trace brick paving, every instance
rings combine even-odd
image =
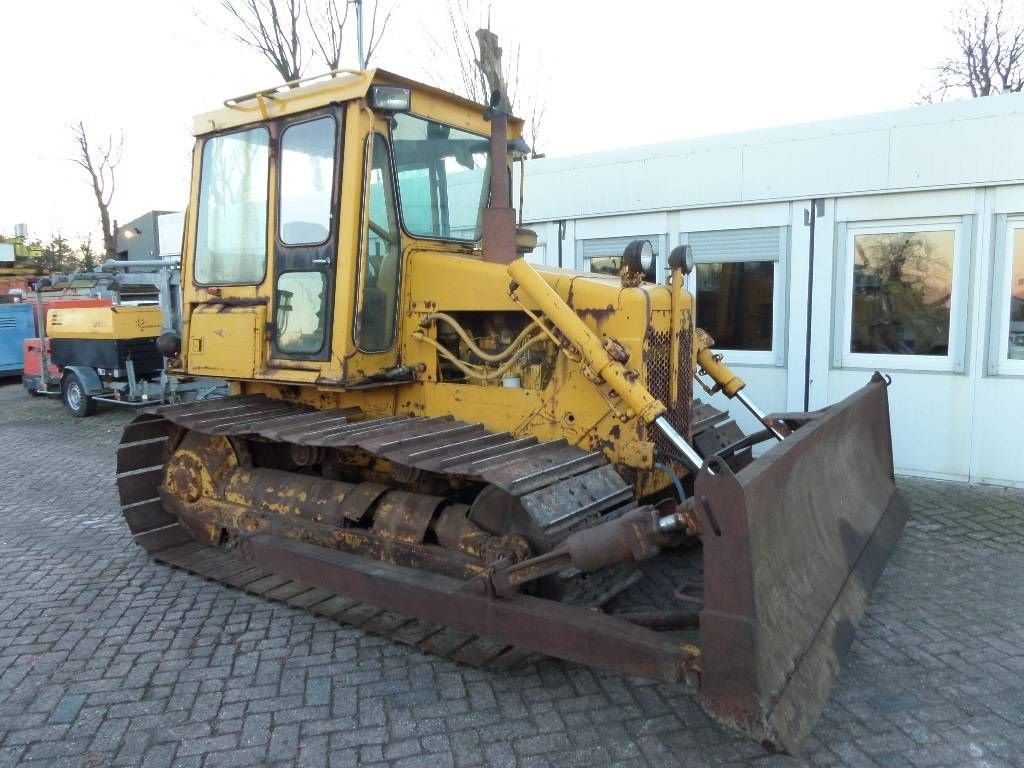
[[[114,447],[128,412],[108,409],[89,419],[74,419],[56,402],[30,400],[14,382],[0,388],[0,766],[395,766],[740,766],[1024,766],[1024,491],[912,480],[900,482],[913,502],[913,517],[879,587],[830,703],[801,761],[771,754],[708,720],[687,690],[548,660],[503,674],[469,669],[153,563],[133,545],[117,511],[113,479]]]

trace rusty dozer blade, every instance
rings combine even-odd
[[[697,476],[694,493],[704,532],[704,604],[700,619],[702,655],[701,698],[709,714],[774,748],[796,754],[821,713],[872,590],[907,519],[909,508],[894,482],[886,382],[877,372],[866,386],[838,404],[807,416],[805,425],[735,475],[721,460],[711,460]]]

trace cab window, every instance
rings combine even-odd
[[[387,139],[379,133],[374,135],[371,146],[372,157],[367,186],[367,235],[361,280],[363,300],[359,318],[359,348],[367,352],[380,352],[390,349],[395,339],[401,244],[394,197],[394,186]]]
[[[401,112],[394,117],[392,133],[403,220],[406,230],[413,236],[474,242],[481,238],[482,209],[486,208],[489,176],[488,159],[488,139],[444,124]]]
[[[284,132],[281,141],[279,223],[279,236],[282,244],[290,246],[320,244],[326,241],[330,232],[332,191],[334,185],[335,121],[333,117],[327,116],[289,126]]]
[[[203,145],[197,224],[195,279],[198,284],[252,284],[261,282],[265,276],[267,257],[267,226],[269,151],[269,134],[264,126],[210,138]]]
[[[315,354],[322,349],[325,338],[325,302],[327,285],[325,275],[318,271],[294,271],[281,274],[277,280],[276,305],[276,342],[278,350],[287,354]]]

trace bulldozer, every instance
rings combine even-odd
[[[487,106],[379,69],[344,71],[240,96],[194,120],[195,145],[182,265],[182,328],[158,340],[172,374],[224,378],[231,396],[214,401],[155,408],[126,425],[117,454],[117,481],[124,518],[136,542],[160,562],[468,664],[499,670],[541,656],[692,687],[710,716],[776,750],[797,753],[819,717],[874,585],[907,519],[908,508],[894,481],[886,380],[878,373],[845,400],[815,412],[764,413],[695,322],[695,299],[683,286],[694,256],[682,245],[671,253],[664,283],[650,283],[651,244],[638,239],[624,250],[619,274],[591,274],[530,264],[537,235],[521,227],[511,200],[517,162],[526,151],[521,121],[502,111],[499,94]],[[695,396],[716,393],[755,415],[760,428],[745,435],[728,413]]]

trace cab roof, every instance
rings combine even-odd
[[[428,97],[431,102],[442,102],[449,108],[482,114],[485,106],[444,90],[377,68],[366,70],[340,70],[296,81],[292,84],[283,83],[263,90],[224,100],[224,107],[197,115],[193,118],[193,134],[197,136],[314,109],[332,103],[364,98],[373,84],[383,84],[407,87],[412,90],[413,111],[417,111],[417,95]],[[520,133],[522,125],[522,119],[510,117],[510,133]]]

